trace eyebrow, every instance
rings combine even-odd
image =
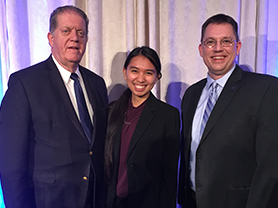
[[[226,39],[224,38],[234,39],[230,36],[225,36],[220,38],[221,39]],[[204,40],[212,39],[216,40],[217,39],[213,37],[209,37]]]
[[[146,69],[146,71],[150,71],[155,72],[157,70],[153,69]],[[131,66],[128,68],[133,69],[131,68],[139,69],[139,68],[135,66]]]
[[[155,72],[157,70],[153,69],[147,69],[147,71],[150,71]]]
[[[72,30],[75,29],[77,31],[81,30],[85,31],[85,29],[81,28],[77,28],[74,26],[75,27],[65,26],[61,26],[60,29],[64,29],[67,28]]]
[[[128,67],[131,68],[139,69],[140,68],[133,66]]]

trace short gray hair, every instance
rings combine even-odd
[[[53,33],[56,29],[58,25],[57,18],[58,15],[67,12],[75,12],[81,16],[84,20],[86,25],[86,37],[88,34],[88,28],[89,20],[87,16],[83,10],[79,9],[79,8],[72,5],[65,5],[67,6],[62,6],[57,8],[51,13],[50,20],[49,32]]]

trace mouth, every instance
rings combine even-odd
[[[68,49],[78,50],[80,48],[76,47],[72,46],[73,47],[68,47]]]
[[[212,59],[217,61],[218,60],[224,60],[226,56],[212,56]]]
[[[144,85],[135,85],[137,84],[134,85],[136,89],[140,91],[145,89],[147,87]]]

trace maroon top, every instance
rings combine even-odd
[[[127,110],[122,130],[121,139],[120,157],[118,173],[118,181],[117,186],[116,195],[120,197],[126,197],[128,194],[128,183],[127,170],[127,166],[126,162],[127,160],[127,156],[131,139],[139,119],[145,105],[146,101],[144,101],[141,105],[137,107],[133,107],[132,103],[130,98],[128,105],[128,110]]]

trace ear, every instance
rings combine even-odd
[[[48,32],[47,36],[49,43],[52,48],[53,45],[53,41],[54,37],[52,33],[50,32]]]
[[[236,55],[238,55],[240,51],[242,45],[241,41],[238,41],[236,45]]]
[[[86,36],[86,45],[88,41],[88,36]]]
[[[123,69],[123,73],[125,81],[127,78],[126,77],[126,73],[127,71],[124,67]]]
[[[199,50],[199,53],[202,58],[203,56],[203,51],[202,44],[199,44],[199,48],[198,46]]]
[[[163,74],[158,74],[157,76],[157,80],[161,79],[162,75]]]

